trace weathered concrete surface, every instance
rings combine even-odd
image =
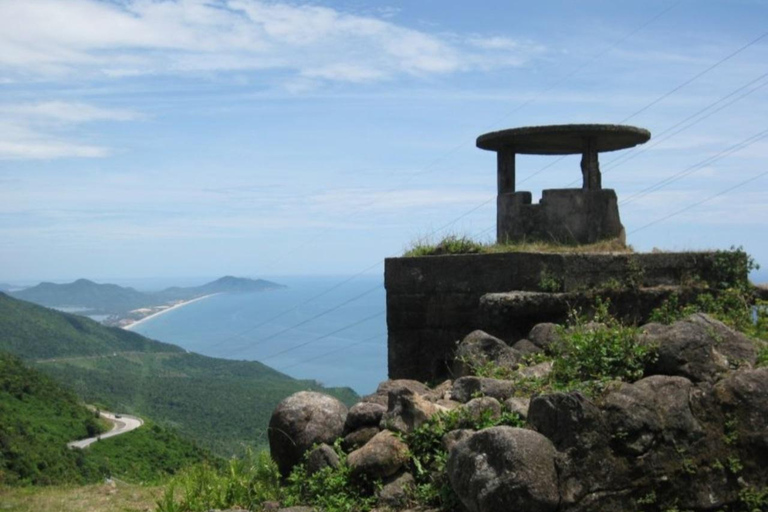
[[[568,253],[515,253],[452,255],[427,257],[390,258],[385,261],[385,285],[387,290],[388,356],[390,378],[406,378],[432,382],[451,377],[451,368],[457,342],[476,329],[481,329],[510,344],[524,337],[536,323],[557,321],[548,315],[524,314],[506,317],[501,312],[512,313],[512,308],[493,309],[481,304],[481,298],[487,294],[522,291],[541,292],[542,284],[547,284],[548,291],[571,293],[583,290],[628,287],[629,291],[617,292],[613,300],[625,304],[626,310],[640,311],[635,321],[646,321],[645,315],[666,296],[663,290],[642,295],[633,291],[640,287],[676,286],[695,278],[705,283],[717,281],[714,252],[688,253]],[[560,313],[567,313],[567,301],[563,299]]]

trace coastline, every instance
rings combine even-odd
[[[177,303],[171,306],[155,312],[130,323],[120,326],[122,329],[129,330],[142,323],[171,311],[187,305],[219,294],[220,293],[213,293]]]

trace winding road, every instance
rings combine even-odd
[[[112,422],[113,426],[111,430],[98,436],[71,442],[66,445],[70,448],[76,448],[81,449],[86,448],[91,444],[101,439],[112,437],[129,432],[138,428],[144,423],[142,419],[134,416],[122,415],[118,418],[115,414],[106,412],[100,412],[100,416]]]

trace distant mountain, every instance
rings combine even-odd
[[[226,276],[197,287],[174,287],[152,294],[156,297],[160,297],[170,300],[187,299],[217,293],[248,293],[272,290],[285,288],[284,285],[261,279],[254,279]]]
[[[7,292],[17,287],[15,287],[9,284],[5,283],[0,283],[0,292]]]
[[[123,315],[135,309],[151,307],[178,300],[187,300],[215,293],[247,293],[279,289],[285,286],[267,280],[242,278],[227,276],[197,287],[173,287],[157,292],[141,292],[129,287],[123,287],[113,284],[100,284],[83,278],[68,284],[59,284],[44,282],[30,288],[8,293],[14,297],[48,307],[59,308],[72,308],[70,312],[88,315],[102,314],[115,315]]]
[[[131,288],[127,288],[112,284],[101,284],[85,279],[80,279],[71,283],[65,284],[59,284],[44,282],[30,288],[10,293],[14,297],[50,307],[64,308],[62,307],[82,308],[84,314],[116,314],[149,305],[148,302],[155,302],[148,295]]]
[[[0,293],[0,350],[19,356],[62,383],[69,385],[85,402],[102,404],[109,410],[130,413],[151,418],[162,425],[170,425],[221,455],[227,456],[242,452],[246,446],[263,447],[266,443],[266,432],[271,412],[282,399],[300,390],[317,390],[336,396],[350,406],[358,397],[350,388],[324,388],[313,381],[296,380],[256,361],[240,361],[212,358],[188,352],[177,346],[158,342],[125,330],[107,327],[87,318],[45,308]]]

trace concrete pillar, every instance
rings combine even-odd
[[[498,151],[497,154],[497,173],[498,195],[515,192],[515,154],[513,150],[504,148]]]
[[[581,167],[583,178],[583,189],[596,190],[601,189],[601,175],[599,167],[598,155],[595,138],[589,137],[585,139],[581,163]]]

